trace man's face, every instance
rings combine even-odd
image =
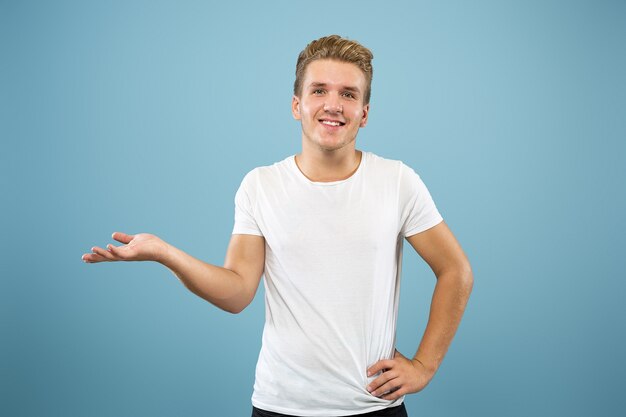
[[[369,104],[364,104],[363,99],[366,86],[366,78],[362,71],[354,64],[326,59],[312,61],[307,67],[304,76],[300,97],[294,95],[292,102],[292,112],[295,119],[301,120],[303,136],[303,141],[325,151],[331,151],[340,149],[354,142],[359,129],[366,125],[369,108]]]

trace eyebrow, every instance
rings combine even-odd
[[[328,87],[326,83],[318,82],[314,82],[309,85],[309,89],[310,88]],[[359,88],[355,86],[345,86],[340,89],[347,91],[356,92],[360,92]]]

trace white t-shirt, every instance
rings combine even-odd
[[[284,414],[314,416],[332,416],[364,413],[402,404],[403,398],[391,402],[372,396],[365,387],[375,378],[366,376],[366,369],[379,360],[393,358],[400,283],[403,239],[437,225],[442,219],[427,189],[417,174],[401,162],[383,158],[364,151],[357,172],[347,179],[334,182],[313,182],[303,175],[292,156],[270,166],[256,168],[245,176],[235,198],[235,222],[233,234],[250,234],[264,236],[266,244],[264,279],[266,308],[266,316],[261,349],[257,365],[252,403],[257,408]]]

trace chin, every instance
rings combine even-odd
[[[347,146],[348,144],[329,145],[325,144],[318,144],[319,148],[324,151],[330,152],[339,150]]]
[[[317,142],[316,144],[321,150],[328,151],[334,151],[339,150],[346,147],[347,146],[351,145],[354,141],[337,142],[329,141],[325,141],[323,142]]]

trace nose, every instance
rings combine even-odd
[[[327,99],[324,104],[324,111],[332,113],[342,113],[343,111],[343,105],[339,102],[338,98],[331,94],[331,95],[327,96]]]

